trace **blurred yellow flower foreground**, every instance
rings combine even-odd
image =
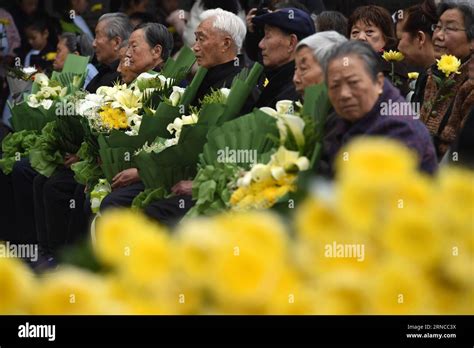
[[[11,259],[0,259],[0,312],[11,314],[268,314],[473,314],[474,282],[473,265],[474,243],[474,173],[458,168],[443,168],[437,177],[430,179],[417,171],[414,154],[393,141],[377,139],[354,140],[345,150],[337,164],[338,174],[332,196],[311,198],[295,208],[291,223],[285,224],[277,214],[267,211],[225,214],[214,217],[186,220],[172,233],[130,210],[113,211],[105,215],[97,222],[95,253],[107,271],[99,274],[64,266],[49,274],[36,278],[21,263]]]

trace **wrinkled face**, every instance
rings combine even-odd
[[[382,51],[386,44],[383,33],[382,33],[381,29],[371,23],[365,23],[362,21],[357,21],[351,29],[350,39],[355,40],[364,41],[370,44],[375,51],[378,52]]]
[[[213,28],[213,18],[208,18],[200,23],[195,32],[195,43],[192,48],[196,56],[197,64],[205,68],[209,68],[224,63],[226,59],[223,58],[228,49],[228,44],[231,39],[229,35]]]
[[[35,30],[31,28],[27,28],[25,32],[29,43],[33,49],[42,51],[41,50],[46,47],[49,34],[48,30],[46,30],[42,32]]]
[[[126,56],[126,54],[128,47],[124,47],[119,50],[120,57],[120,62],[116,72],[120,73],[122,81],[127,84],[129,84],[134,81],[138,74],[134,73],[130,68],[130,58]]]
[[[295,71],[293,81],[295,85],[296,89],[298,93],[303,94],[306,87],[323,82],[324,76],[321,66],[315,58],[311,50],[306,46],[298,49],[295,55]]]
[[[109,64],[118,59],[119,55],[118,54],[120,42],[118,38],[110,39],[107,34],[106,30],[107,26],[107,20],[101,20],[97,25],[95,29],[95,38],[93,42],[93,47],[95,50],[96,56],[99,63]]]
[[[328,66],[328,82],[327,80],[329,98],[337,113],[343,118],[351,122],[353,122],[365,116],[374,106],[383,90],[383,74],[380,73],[375,82],[371,78],[369,74],[365,69],[363,60],[357,56],[353,55],[346,57],[342,57],[331,60]]]
[[[129,39],[129,43],[126,55],[130,61],[130,69],[134,72],[139,74],[147,71],[154,68],[157,64],[156,60],[160,57],[161,51],[161,46],[157,45],[155,48],[150,46],[146,41],[145,34],[143,28],[133,31]]]
[[[265,25],[264,30],[265,34],[262,40],[260,41],[259,46],[262,52],[263,62],[264,66],[268,68],[277,68],[287,63],[293,59],[294,48],[291,43],[291,36],[286,34],[276,27]]]
[[[470,53],[469,46],[469,42],[467,36],[463,17],[461,12],[457,9],[451,9],[446,11],[441,15],[437,24],[437,27],[433,34],[433,41],[435,54],[436,58],[440,58],[444,54],[450,54],[455,56],[460,59],[467,57]]]
[[[57,52],[53,65],[54,70],[58,71],[62,70],[66,59],[68,54],[71,53],[67,47],[65,43],[66,39],[62,39],[58,41],[57,48]]]

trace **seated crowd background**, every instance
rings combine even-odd
[[[474,163],[473,129],[474,81],[474,3],[470,1],[327,1],[323,0],[293,1],[169,1],[165,0],[95,1],[80,0],[58,1],[19,0],[12,2],[1,2],[0,17],[4,24],[5,39],[0,52],[1,122],[0,140],[11,131],[10,114],[6,101],[11,97],[5,77],[5,66],[12,66],[17,61],[45,72],[61,71],[67,54],[91,56],[84,88],[93,93],[101,86],[111,86],[117,81],[130,84],[139,74],[152,70],[160,71],[165,61],[186,44],[195,52],[197,66],[209,69],[192,105],[197,105],[202,97],[212,89],[227,87],[241,70],[259,61],[264,67],[264,74],[245,105],[243,115],[256,107],[274,107],[278,100],[302,101],[305,87],[319,83],[326,83],[332,108],[325,130],[323,155],[314,173],[330,178],[334,176],[333,163],[338,150],[354,137],[375,135],[397,139],[418,153],[420,170],[433,175],[444,162],[452,162],[454,152],[456,163],[472,167]],[[0,239],[21,243],[38,243],[43,256],[32,267],[48,267],[54,264],[59,249],[87,235],[91,217],[84,186],[76,182],[70,166],[79,159],[74,153],[64,157],[64,168],[48,178],[37,173],[26,158],[15,164],[10,175],[0,174]],[[192,207],[192,181],[181,181],[172,188],[175,197],[154,202],[145,210],[148,215],[165,224],[173,224],[186,213],[186,209],[178,209],[177,204],[184,200],[188,209]],[[113,191],[102,202],[101,211],[114,207],[128,207],[144,187],[136,168],[130,168],[116,175],[111,183]],[[443,73],[437,68],[437,60],[444,54],[454,55],[462,61],[449,95],[440,97],[436,81]],[[380,104],[391,102],[416,102],[420,107],[419,114],[381,116]],[[405,57],[404,61],[388,62],[382,55],[389,50],[399,50]],[[72,199],[84,209],[70,209],[68,202]],[[409,79],[409,72],[419,73],[415,83]]]

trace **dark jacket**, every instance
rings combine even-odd
[[[395,103],[406,102],[398,90],[390,82],[386,80],[384,84],[383,93],[376,102],[372,110],[356,122],[352,123],[339,116],[337,116],[324,138],[323,143],[323,151],[321,162],[317,167],[317,173],[331,178],[334,174],[333,164],[340,149],[354,138],[360,136],[382,136],[399,140],[410,148],[416,151],[419,157],[419,168],[428,173],[434,173],[437,168],[437,159],[435,149],[429,133],[427,129],[421,121],[410,115],[382,115],[382,108],[391,102],[392,106]]]
[[[203,81],[200,86],[194,99],[191,104],[194,106],[199,105],[200,101],[205,95],[210,93],[212,89],[226,88],[230,88],[234,78],[244,67],[244,60],[240,55],[238,60],[233,60],[226,63],[215,66],[209,69]]]
[[[424,102],[421,109],[421,119],[425,124],[433,137],[439,159],[443,157],[450,146],[456,138],[467,117],[471,109],[474,105],[474,81],[470,80],[468,74],[470,57],[464,61],[459,69],[460,74],[451,75],[450,79],[454,81],[450,87],[440,90],[435,80],[434,76],[444,79],[444,74],[438,70],[436,64],[429,69],[424,91]]]
[[[115,60],[112,64],[108,65],[103,64],[98,67],[98,73],[89,83],[86,88],[87,91],[91,93],[95,93],[97,89],[101,86],[112,86],[116,81],[120,80],[120,75],[117,70],[119,64],[119,60]]]
[[[295,67],[294,61],[292,61],[276,69],[265,71],[264,77],[262,83],[259,87],[260,94],[253,107],[270,107],[275,108],[275,106],[278,101],[286,99],[295,101],[299,99],[299,96],[295,89],[293,82],[293,78]],[[269,83],[265,86],[264,83],[267,78]]]
[[[56,51],[56,47],[51,44],[48,43],[47,46],[36,55],[31,55],[30,60],[30,65],[42,69],[40,70],[46,73],[46,74],[50,74],[52,70],[52,68],[53,60],[48,60],[46,56],[50,53],[55,53]]]
[[[395,77],[394,80],[397,84],[396,86],[400,91],[403,96],[406,97],[410,91],[409,86],[408,71],[407,65],[402,61],[400,62],[394,62],[394,73]],[[382,54],[380,54],[379,59],[379,65],[385,77],[392,82],[392,75],[391,77],[392,69],[392,63],[386,61],[382,58]]]
[[[421,105],[423,104],[425,87],[427,81],[428,75],[427,71],[421,71],[419,75],[416,82],[415,87],[414,94],[412,95],[411,102],[419,103]]]
[[[474,169],[474,107],[472,107],[470,112],[466,119],[464,125],[461,129],[457,138],[453,145],[449,159],[453,164],[460,164],[469,168]]]

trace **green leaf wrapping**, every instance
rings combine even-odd
[[[134,163],[132,162],[134,153],[147,142],[150,143],[156,138],[157,130],[163,122],[157,116],[143,115],[138,135],[134,136],[129,136],[123,132],[114,130],[109,135],[99,134],[98,139],[99,150],[98,151],[102,162],[101,166],[106,178],[110,183],[115,175],[122,171],[133,167]]]
[[[58,149],[56,140],[57,140],[54,128],[55,128],[55,121],[54,121],[47,124],[43,129],[41,133],[37,138],[35,143],[29,151],[29,155],[31,166],[39,173],[49,178],[54,172],[58,166],[64,164],[64,157],[60,150]]]
[[[30,161],[33,168],[44,176],[49,177],[53,174],[57,167],[64,165],[64,156],[67,154],[76,154],[82,142],[84,135],[84,131],[82,127],[78,116],[63,116],[56,119],[56,120],[47,124],[43,129],[35,144],[30,151]]]
[[[8,134],[2,141],[2,157],[0,160],[0,168],[6,175],[10,174],[13,168],[15,162],[19,160],[28,156],[30,149],[34,144],[38,135],[38,131],[25,130],[17,132]]]
[[[193,51],[187,46],[183,46],[179,52],[175,61],[173,58],[168,58],[162,70],[162,74],[167,77],[174,75],[177,72],[181,70],[189,70],[194,63],[196,59]]]
[[[246,115],[225,123],[220,127],[215,128],[209,132],[201,157],[201,161],[202,165],[215,165],[215,163],[221,161],[222,156],[219,156],[227,150],[254,150],[258,156],[263,154],[278,146],[274,139],[278,139],[279,135],[279,131],[276,123],[276,119],[259,110],[255,110],[251,113]],[[235,163],[244,168],[249,168],[251,163]]]
[[[305,91],[303,110],[303,117],[308,125],[307,129],[305,125],[304,135],[307,140],[306,143],[307,144],[303,155],[307,156],[310,160],[310,168],[313,168],[318,163],[322,150],[322,142],[324,134],[324,129],[328,113],[331,107],[331,104],[329,100],[326,84],[322,83],[313,86],[307,87]],[[311,121],[307,120],[309,115]]]
[[[143,151],[135,157],[134,162],[138,168],[140,177],[147,189],[153,189],[162,188],[168,191],[179,181],[193,179],[196,173],[198,159],[206,140],[206,135],[209,128],[205,125],[184,126],[178,144],[168,148],[157,154],[153,152],[149,153]]]
[[[190,104],[194,99],[200,86],[206,75],[208,70],[202,67],[199,67],[193,79],[190,84],[186,89],[181,99],[180,104],[180,105],[184,106],[186,112]]]
[[[77,154],[81,161],[75,163],[71,166],[71,170],[75,173],[74,177],[77,182],[88,187],[89,189],[93,188],[100,178],[105,177],[100,166],[97,161],[97,155],[94,148],[90,144],[89,142],[83,142]]]
[[[226,211],[229,207],[228,203],[233,191],[233,185],[237,179],[240,168],[233,164],[216,163],[215,165],[207,165],[199,170],[193,182],[193,198],[197,201],[191,210],[186,215],[186,217],[193,217],[203,215],[207,216]]]
[[[52,121],[56,118],[55,113],[56,109],[54,103],[48,111],[41,107],[37,108],[32,108],[24,101],[11,107],[11,111],[12,115],[11,122],[13,128],[16,133],[23,130],[31,130],[40,131],[47,123]]]
[[[132,203],[132,209],[136,209],[143,210],[151,203],[157,200],[160,200],[168,197],[169,196],[163,188],[159,188],[157,189],[147,189],[139,194],[139,195],[135,197]]]

